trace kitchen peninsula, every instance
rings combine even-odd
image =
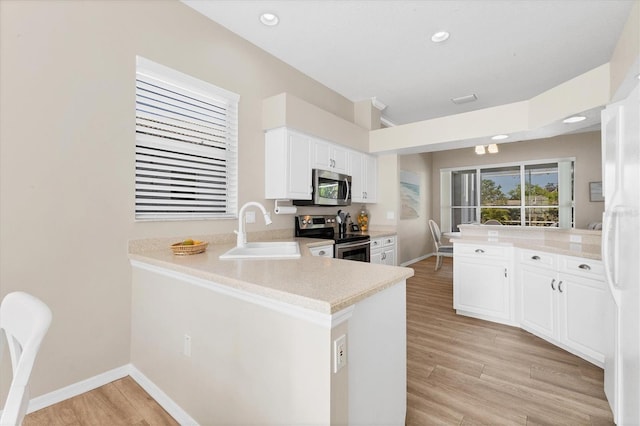
[[[220,260],[219,256],[233,246],[232,239],[209,238],[210,245],[205,253],[191,256],[174,256],[168,248],[172,240],[146,240],[130,242],[129,255],[133,267],[132,332],[131,363],[197,422],[220,424],[344,424],[348,422],[366,424],[403,424],[406,407],[406,342],[405,281],[413,275],[413,269],[311,256],[308,248],[332,242],[318,239],[288,239],[298,241],[302,256],[295,260]]]

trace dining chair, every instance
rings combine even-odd
[[[0,426],[12,426],[21,425],[27,410],[29,399],[28,385],[35,359],[42,341],[49,328],[52,317],[49,307],[36,297],[24,292],[14,292],[7,294],[0,305],[0,332],[4,332],[8,345],[11,361],[13,376],[2,413],[0,417]],[[2,344],[4,340],[0,334],[0,357],[2,354]]]
[[[428,222],[431,233],[434,243],[437,257],[435,270],[437,271],[442,265],[442,257],[453,257],[453,245],[443,245],[441,239],[442,234],[439,227],[436,222],[430,219]]]
[[[499,221],[494,219],[490,219],[483,223],[483,225],[501,225],[503,224]]]

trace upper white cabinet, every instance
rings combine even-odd
[[[265,135],[265,199],[272,199],[309,200],[312,198],[312,169],[328,170],[352,176],[352,202],[377,203],[377,157],[351,150],[341,146],[283,127],[267,131]]]
[[[377,157],[354,151],[349,152],[349,153],[349,168],[348,172],[352,177],[352,202],[377,203]]]
[[[342,146],[336,145],[320,139],[312,139],[312,162],[313,168],[338,172],[339,173],[346,173],[348,164],[348,150]]]
[[[267,131],[265,138],[265,199],[289,199],[310,200],[312,196],[311,149],[312,142],[309,136],[284,128]]]

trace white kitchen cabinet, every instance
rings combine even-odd
[[[383,264],[394,266],[396,265],[396,235],[376,238],[371,239],[370,254],[370,263]]]
[[[354,151],[349,151],[349,168],[348,172],[352,177],[352,202],[377,203],[377,157]]]
[[[453,287],[454,307],[457,313],[508,324],[514,324],[512,304],[512,283],[511,279],[512,251],[510,247],[474,244],[455,243],[454,248],[454,268]]]
[[[285,128],[280,128],[266,132],[265,137],[265,199],[287,199],[310,200],[312,196],[311,147],[311,137]]]
[[[348,167],[348,150],[343,147],[320,139],[312,138],[312,162],[313,168],[332,171],[345,174]]]
[[[334,254],[333,253],[333,249],[334,249],[333,245],[330,244],[328,245],[312,247],[308,248],[313,256],[326,257],[333,258]]]
[[[567,256],[558,256],[526,250],[521,250],[519,275],[521,327],[598,365],[603,366],[606,345],[606,312],[612,302],[603,279],[601,262]]]

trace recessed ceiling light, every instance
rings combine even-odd
[[[499,152],[499,150],[497,144],[492,144],[488,145],[487,149],[490,154],[494,154]]]
[[[501,135],[496,135],[491,138],[493,140],[501,140],[506,139],[510,136],[503,134],[499,134]]]
[[[445,41],[450,37],[450,33],[445,31],[441,31],[434,33],[431,38],[432,42],[436,43],[440,43]]]
[[[563,120],[563,123],[569,124],[574,123],[580,122],[586,120],[586,117],[584,116],[573,116]]]
[[[261,23],[267,26],[274,26],[278,24],[279,20],[278,16],[272,13],[267,12],[262,14],[261,14],[259,19]]]
[[[484,155],[485,153],[485,147],[482,145],[477,145],[479,146],[475,146],[475,153],[478,155]]]

